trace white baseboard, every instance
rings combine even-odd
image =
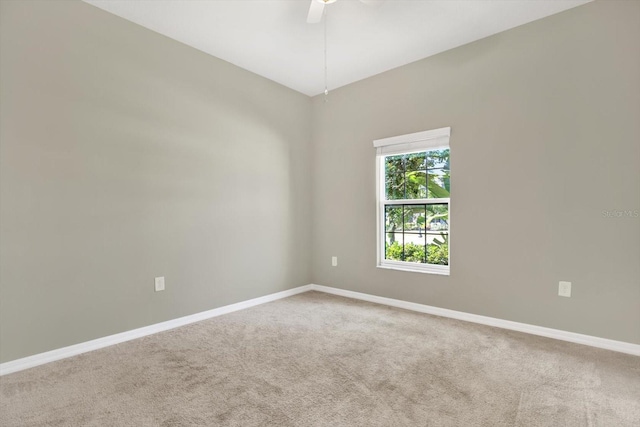
[[[527,333],[579,344],[640,356],[640,345],[560,330],[517,322],[468,313],[394,299],[325,286],[312,284],[309,289],[350,298],[396,307],[413,311],[461,320],[495,327]]]
[[[7,362],[0,364],[0,376],[23,370],[62,359],[171,329],[218,316],[313,290],[414,311],[527,333],[619,352],[640,356],[640,345],[527,324],[457,311],[394,299],[314,284],[310,284],[237,303],[140,328],[50,351]]]
[[[0,376],[23,370],[51,362],[103,348],[109,346],[171,329],[207,319],[269,302],[284,298],[311,290],[311,285],[306,285],[253,299],[182,317],[124,332],[85,342],[11,361],[0,364]]]

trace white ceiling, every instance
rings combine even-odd
[[[327,6],[328,80],[330,90],[485,37],[586,3],[591,0],[387,0],[372,6],[356,0],[340,0]],[[310,96],[324,92],[323,24],[306,24],[310,0],[85,0],[88,3]]]

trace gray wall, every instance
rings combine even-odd
[[[311,100],[307,97],[84,3],[59,1],[25,2],[1,2],[0,17],[1,133],[0,174],[0,361],[5,361],[108,335],[309,283],[309,255]],[[158,293],[153,292],[154,276],[166,276],[166,290]]]
[[[640,217],[606,218],[603,211],[640,209],[640,2],[604,2],[591,3],[330,92],[328,104],[320,97],[314,98],[313,200],[314,217],[312,279],[314,283],[640,344]],[[451,125],[452,206],[451,271],[450,277],[376,269],[375,168],[372,140]],[[573,295],[570,299],[557,296],[558,280],[573,281]],[[331,267],[330,256],[338,255],[339,267]]]

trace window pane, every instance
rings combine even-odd
[[[427,198],[426,168],[427,152],[420,152],[418,153],[407,154],[405,160],[405,199]]]
[[[427,184],[428,188],[428,197],[433,198],[446,198],[450,197],[450,181],[449,158],[449,149],[444,150],[435,150],[427,152],[427,166],[428,180]]]
[[[403,208],[400,204],[400,206],[385,206],[385,233],[391,233],[403,230]]]
[[[433,204],[431,205],[427,205],[426,210],[426,230],[429,232],[437,232],[448,231],[449,226],[448,223],[449,215],[448,204]]]
[[[428,172],[428,198],[450,198],[450,181],[449,172],[445,170],[441,169],[429,169]]]
[[[409,262],[420,263],[425,263],[426,258],[425,254],[424,235],[420,242],[416,243],[407,241],[408,235],[405,234],[405,243],[404,247],[405,261]]]
[[[405,175],[405,182],[406,196],[403,198],[410,199],[427,198],[427,175],[425,170],[419,170],[417,171],[407,171]]]
[[[403,260],[403,237],[402,232],[398,233],[386,233],[385,252],[385,259],[401,261]]]
[[[402,174],[406,171],[404,166],[405,162],[404,155],[397,155],[395,156],[387,156],[385,159],[385,174]]]
[[[416,232],[421,234],[425,232],[426,216],[426,205],[405,205],[404,212],[404,230],[409,231]]]
[[[407,172],[408,171],[425,170],[427,165],[427,152],[419,152],[417,153],[413,153],[405,155],[405,167]]]
[[[448,233],[443,233],[438,235],[430,234],[427,237],[427,263],[431,264],[444,265],[449,265],[448,240]]]
[[[427,163],[428,168],[432,169],[436,168],[449,170],[449,148],[444,150],[433,150],[428,152]]]
[[[398,173],[394,174],[389,174],[385,176],[385,194],[386,200],[390,200],[405,199],[405,184],[404,186],[405,178],[404,173]]]

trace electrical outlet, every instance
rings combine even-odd
[[[165,278],[163,277],[156,277],[155,280],[155,290],[156,292],[165,290]]]
[[[571,297],[571,282],[561,281],[559,282],[558,295],[560,296],[567,297]]]
[[[332,266],[334,267],[338,265],[337,257],[336,256],[332,256]]]

